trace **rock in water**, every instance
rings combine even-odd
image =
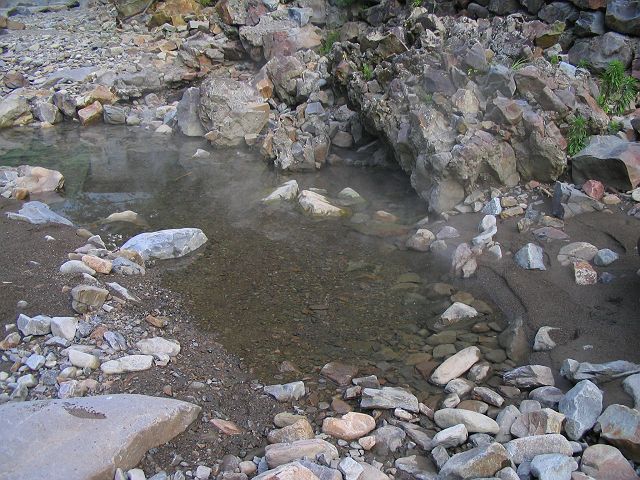
[[[450,381],[458,377],[464,373],[480,360],[480,350],[475,345],[464,349],[444,361],[433,373],[430,379],[432,382],[438,385],[445,385]]]
[[[291,180],[286,182],[277,188],[270,194],[266,197],[261,200],[264,203],[269,203],[276,202],[282,200],[291,200],[295,198],[298,194],[299,188],[298,184],[296,180]]]
[[[313,216],[324,217],[338,217],[346,215],[346,211],[331,204],[325,196],[309,190],[303,190],[300,194],[298,201],[303,210],[307,213]]]
[[[181,257],[197,249],[206,243],[208,239],[201,229],[193,228],[183,228],[181,229],[172,229],[143,233],[135,236],[127,241],[121,248],[138,252],[143,258],[146,261],[150,259],[168,259]]]
[[[24,204],[20,210],[16,213],[9,212],[7,216],[12,219],[19,220],[34,224],[58,223],[66,225],[73,226],[73,223],[69,220],[54,212],[44,203],[37,201],[32,201]]]
[[[137,465],[149,449],[167,442],[186,429],[197,417],[201,409],[196,405],[176,400],[137,395],[120,394],[93,397],[11,403],[0,406],[0,429],[3,441],[0,447],[0,478],[41,479],[44,471],[48,480],[61,480],[114,478],[116,466],[126,470]],[[70,455],[70,452],[82,452],[78,455]]]

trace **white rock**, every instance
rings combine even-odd
[[[345,215],[346,211],[331,204],[325,196],[308,190],[303,190],[298,197],[298,202],[305,212],[313,216],[330,217],[339,217]]]
[[[550,338],[549,332],[555,330],[559,329],[547,326],[542,326],[538,331],[535,336],[533,349],[535,351],[549,351],[556,347],[556,343]]]
[[[80,274],[85,273],[92,276],[96,274],[96,271],[79,260],[69,260],[60,266],[59,271],[63,274]]]
[[[105,362],[100,366],[102,371],[106,374],[117,374],[147,370],[153,365],[153,356],[149,355],[127,355],[116,360],[112,360]]]
[[[437,385],[445,385],[450,381],[460,376],[471,368],[476,363],[480,360],[481,354],[479,348],[475,346],[470,346],[458,352],[444,361],[432,374],[430,381]]]
[[[207,237],[200,229],[194,228],[184,228],[180,229],[171,229],[152,232],[142,233],[128,240],[122,247],[122,249],[137,251],[142,256],[145,261],[153,258],[158,259],[162,259],[179,258],[199,248],[207,242]]]
[[[78,325],[79,319],[76,317],[52,317],[50,323],[51,331],[54,336],[60,337],[70,341],[74,339]]]
[[[432,441],[434,447],[439,446],[446,448],[456,447],[466,442],[468,435],[467,427],[463,424],[459,424],[457,425],[443,429],[434,436]]]
[[[174,340],[170,340],[160,337],[153,337],[140,340],[136,344],[136,346],[141,353],[145,355],[154,355],[165,354],[171,357],[173,357],[179,354],[181,349],[180,344]]]
[[[100,366],[100,362],[98,358],[94,355],[80,351],[81,350],[70,349],[68,352],[69,360],[73,366],[80,368],[85,368],[96,369]]]
[[[262,199],[262,203],[267,203],[276,202],[282,200],[291,200],[295,198],[298,194],[299,188],[298,184],[296,180],[291,180],[286,182],[277,188],[270,194]]]

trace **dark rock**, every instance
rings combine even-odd
[[[574,33],[580,37],[588,37],[602,35],[605,33],[605,17],[603,12],[597,11],[582,11],[579,16],[574,26]]]
[[[550,24],[559,21],[567,23],[574,23],[577,19],[579,14],[575,6],[567,2],[553,2],[546,5],[538,12],[538,17],[542,20]]]
[[[640,3],[632,0],[609,0],[607,4],[605,21],[608,28],[617,32],[630,35],[640,36]]]
[[[569,62],[574,65],[578,65],[581,61],[586,61],[596,73],[600,73],[604,71],[612,60],[620,60],[626,68],[630,65],[632,58],[632,50],[629,44],[629,39],[623,35],[612,32],[608,32],[603,35],[589,39],[581,39],[575,42],[574,46],[568,52],[569,58]]]

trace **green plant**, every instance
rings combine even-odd
[[[372,79],[373,77],[373,69],[370,65],[366,63],[362,65],[362,72],[364,79],[368,81]]]
[[[412,0],[412,7],[416,8],[422,6],[423,2],[423,0]]]
[[[339,40],[339,32],[335,31],[336,30],[332,30],[327,33],[327,36],[320,47],[319,52],[321,55],[325,55],[329,54],[332,48],[333,44]]]
[[[611,120],[608,125],[608,133],[613,135],[617,133],[622,130],[623,126],[621,122],[619,121]]]
[[[600,106],[608,113],[621,114],[628,109],[630,104],[635,98],[638,91],[637,80],[633,77],[626,74],[624,64],[617,60],[610,62],[607,68],[601,77],[601,93],[598,99]]]
[[[513,61],[513,62],[511,66],[511,69],[515,71],[520,69],[524,67],[528,62],[526,58],[520,57]]]
[[[583,117],[578,114],[569,125],[568,134],[568,139],[567,152],[571,157],[582,150],[587,145],[588,131],[588,121]]]
[[[422,97],[423,103],[425,103],[427,105],[431,105],[433,102],[433,94],[429,93],[425,93]]]
[[[591,66],[590,62],[586,59],[582,59],[577,63],[577,67],[588,70],[591,70]]]
[[[198,3],[204,7],[206,8],[207,7],[211,6],[214,2],[214,0],[198,0]]]
[[[550,63],[553,65],[557,65],[560,63],[561,59],[562,58],[558,55],[553,55],[550,59]]]

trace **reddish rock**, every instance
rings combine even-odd
[[[592,198],[596,200],[600,200],[604,195],[604,186],[601,181],[595,180],[587,180],[583,185],[583,190],[585,194]]]
[[[366,435],[375,429],[376,423],[374,418],[369,415],[361,413],[351,412],[345,415],[341,418],[325,418],[322,427],[322,432],[335,438],[350,441],[356,440]]]
[[[103,108],[100,102],[96,101],[90,105],[78,111],[78,116],[82,125],[88,125],[99,121],[102,117],[103,112]]]
[[[601,432],[601,438],[604,438],[607,442],[616,446],[624,453],[626,457],[636,462],[640,462],[640,414],[637,410],[629,408],[623,405],[613,404],[608,407],[597,420],[597,425],[599,425]]]
[[[635,473],[633,469],[625,458],[618,449],[612,446],[601,444],[589,446],[583,453],[581,467],[582,472],[597,480],[637,480],[640,478]]]
[[[358,371],[357,367],[339,362],[329,362],[321,369],[321,374],[339,385],[349,385],[352,379],[357,375]]]
[[[597,273],[589,263],[585,261],[576,261],[574,264],[574,269],[575,281],[577,285],[593,285],[597,283]]]
[[[103,105],[110,105],[116,102],[117,98],[115,94],[110,91],[106,86],[102,85],[97,85],[87,96],[87,103],[92,104],[90,103],[99,102]]]
[[[237,435],[243,433],[243,430],[234,423],[233,422],[221,419],[213,419],[209,421],[218,429],[218,430],[227,435]]]
[[[104,274],[109,274],[112,269],[112,262],[109,260],[90,255],[82,255],[82,262],[97,272]]]
[[[23,74],[14,72],[12,73],[7,73],[4,77],[3,81],[6,87],[10,89],[14,89],[27,86],[29,83],[27,79],[25,78]]]

